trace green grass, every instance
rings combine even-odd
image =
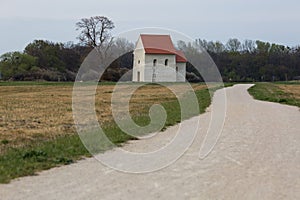
[[[286,81],[284,82],[274,82],[274,84],[278,84],[291,85],[300,85],[300,81]]]
[[[0,156],[0,183],[9,183],[12,179],[24,176],[33,175],[40,171],[52,168],[58,166],[70,164],[82,158],[91,156],[82,143],[78,135],[70,135],[57,138],[57,139],[49,141],[37,142],[25,147],[19,148],[12,148],[8,150],[4,154]],[[124,133],[120,129],[116,124],[113,123],[106,126],[104,129],[107,136],[112,142],[118,146],[127,141],[137,139]],[[167,119],[163,129],[166,129],[166,127],[171,126],[181,121],[181,115],[179,103],[175,100],[162,104],[167,112]],[[211,100],[208,89],[197,90],[196,93],[199,103],[200,113],[204,113],[207,107],[211,104]],[[138,117],[134,116],[133,117],[137,124],[142,125],[148,125],[150,120],[147,112],[143,115]],[[188,110],[187,115],[183,117],[186,119],[199,114],[194,111],[196,110]],[[101,149],[102,152],[112,147],[108,145],[106,149]],[[214,87],[213,91],[220,89]],[[0,141],[3,143],[7,143],[9,141]],[[233,84],[228,84],[224,86],[230,86]],[[150,133],[153,130],[149,130]]]
[[[280,84],[284,84],[282,83],[257,83],[252,87],[248,89],[248,92],[256,99],[266,101],[273,102],[290,105],[300,107],[300,101],[299,99],[295,99],[292,94],[288,93],[284,91],[280,88],[277,86]]]
[[[19,177],[30,175],[34,175],[38,171],[49,169],[56,166],[64,165],[72,163],[83,156],[89,156],[87,151],[82,144],[78,136],[65,136],[52,141],[45,142],[40,144],[34,144],[30,146],[23,148],[13,148],[9,150],[3,155],[0,158],[0,183],[8,183],[12,179]]]
[[[9,181],[15,178],[24,176],[33,175],[40,171],[63,165],[67,165],[73,163],[78,160],[84,157],[89,157],[91,156],[83,144],[78,135],[71,135],[67,136],[63,136],[51,141],[37,142],[28,146],[21,148],[12,148],[8,150],[5,154],[0,156],[0,183],[9,183]],[[119,145],[129,140],[136,139],[121,132],[119,128],[115,126],[111,127],[107,127],[105,131],[108,137],[114,144]],[[107,147],[107,149],[103,149],[103,151],[108,149],[111,147]]]

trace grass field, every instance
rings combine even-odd
[[[5,183],[16,177],[31,175],[41,170],[48,169],[52,167],[71,163],[84,156],[89,156],[89,154],[82,144],[75,130],[72,114],[72,84],[68,83],[30,83],[23,85],[20,83],[0,83],[0,92],[1,96],[0,103],[0,183]],[[150,122],[148,114],[150,106],[154,104],[160,104],[164,106],[167,112],[168,116],[165,127],[173,125],[180,122],[180,109],[179,104],[174,94],[168,89],[162,86],[154,84],[151,84],[140,88],[135,92],[130,101],[130,113],[138,124],[145,125]],[[109,83],[98,85],[96,97],[96,111],[99,122],[104,128],[108,138],[118,145],[129,140],[134,138],[122,132],[113,121],[110,105],[110,100],[115,84]],[[200,111],[202,114],[210,104],[211,101],[207,86],[202,84],[193,84],[192,86],[195,91],[200,104]],[[175,87],[182,87],[182,84],[175,84]],[[191,113],[189,118],[197,113]],[[120,87],[129,87],[125,84]]]
[[[249,92],[255,99],[267,101],[280,103],[290,105],[296,106],[300,107],[300,83],[295,82],[289,83],[285,83],[281,82],[283,83],[258,83],[254,86],[252,87],[248,90]]]

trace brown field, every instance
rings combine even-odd
[[[279,88],[283,90],[285,92],[291,95],[292,97],[292,98],[300,100],[300,84],[297,84],[293,85],[279,85]]]
[[[75,133],[72,111],[72,86],[43,86],[33,85],[31,86],[0,86],[0,93],[1,97],[0,102],[0,154],[8,147],[17,147],[30,144],[35,141],[46,140],[52,139],[58,136]],[[146,109],[151,105],[155,103],[160,103],[174,100],[175,96],[171,91],[164,87],[157,85],[148,85],[138,89],[134,94],[131,99],[130,109],[131,113],[139,113]],[[115,85],[101,85],[97,87],[96,103],[96,110],[100,124],[111,123],[112,117],[110,106],[110,99]],[[206,88],[206,85],[192,84],[194,90]],[[182,87],[179,83],[176,87]],[[125,85],[123,87],[129,87]]]

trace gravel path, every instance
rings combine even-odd
[[[200,147],[204,138],[204,134],[209,122],[210,111],[200,116],[202,127],[190,149],[177,161],[168,167],[153,173],[143,174],[130,174],[113,171],[92,158],[83,160],[71,165],[44,171],[38,176],[17,179],[6,185],[0,185],[0,200],[18,200],[76,199],[80,200],[85,199],[139,199],[238,199],[300,199],[300,115],[299,108],[272,103],[253,100],[246,90],[252,85],[237,85],[225,89],[228,97],[227,116],[222,134],[217,144],[209,156],[203,160],[198,158]],[[171,139],[174,133],[176,126],[151,138],[138,141],[132,141],[123,148],[139,152],[146,152],[150,149],[155,149]],[[182,123],[193,123],[194,118]]]

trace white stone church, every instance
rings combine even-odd
[[[186,63],[187,61],[183,53],[183,52],[176,50],[171,39],[170,35],[151,35],[141,34],[136,44],[136,47],[134,51],[133,76],[133,82],[185,82],[186,70]]]

